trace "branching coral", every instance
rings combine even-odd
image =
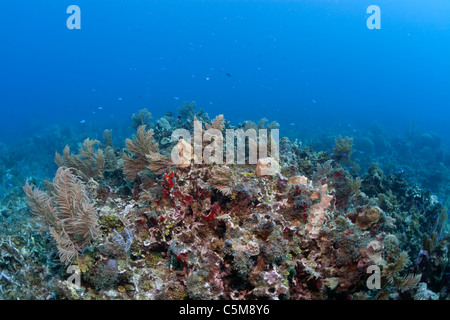
[[[422,274],[413,274],[411,273],[406,276],[397,280],[397,287],[401,290],[399,291],[403,292],[407,291],[417,286],[422,278]]]
[[[91,244],[97,237],[99,233],[96,210],[93,203],[89,199],[86,194],[86,188],[83,182],[67,168],[59,168],[53,181],[53,191],[51,195],[38,189],[27,182],[23,188],[27,196],[27,203],[30,210],[36,217],[45,230],[49,231],[55,240],[59,250],[61,263],[69,264],[78,253]]]
[[[215,167],[211,172],[211,177],[208,181],[210,185],[214,188],[218,190],[223,194],[227,196],[231,195],[232,191],[233,191],[232,184],[231,174],[230,170],[226,167]]]
[[[219,115],[211,122],[211,125],[207,124],[205,124],[206,129],[216,129],[220,131],[222,131],[224,127],[225,122],[223,114]]]
[[[86,180],[93,178],[102,178],[105,165],[105,159],[103,151],[94,147],[101,143],[97,140],[85,139],[79,150],[79,154],[75,155],[71,154],[70,147],[66,146],[63,152],[63,156],[56,152],[55,158],[55,162],[61,167],[73,168],[79,176]]]
[[[104,130],[103,136],[105,145],[109,147],[114,148],[113,144],[112,135],[112,130]]]
[[[339,135],[338,139],[336,139],[334,148],[333,149],[333,154],[335,158],[335,160],[345,165],[351,165],[350,157],[352,153],[353,139],[348,137],[343,138]]]
[[[147,168],[153,172],[154,174],[158,175],[162,174],[167,171],[170,167],[174,165],[171,159],[156,152],[151,152],[145,156],[148,162]]]
[[[126,142],[127,151],[132,155],[130,156],[124,153],[123,157],[124,163],[123,171],[126,176],[128,180],[134,180],[141,171],[145,169],[149,165],[149,161],[146,156],[156,152],[158,148],[158,143],[154,141],[153,136],[154,132],[153,129],[147,130],[145,125],[138,127],[137,134],[133,136],[133,139],[127,139]]]
[[[191,119],[193,119],[195,115],[195,111],[196,105],[195,101],[191,102],[184,102],[182,106],[183,107],[180,107],[178,111],[181,116],[185,119],[193,120]]]
[[[132,127],[133,129],[137,129],[141,126],[148,126],[153,119],[150,112],[145,108],[140,110],[139,111],[137,114],[133,114],[132,117],[133,123]]]
[[[409,262],[408,255],[406,252],[403,252],[396,260],[388,264],[383,268],[382,275],[386,278],[387,282],[391,284],[395,282],[395,279],[399,276],[399,272],[400,272],[407,266]]]

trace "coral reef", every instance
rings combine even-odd
[[[385,174],[376,163],[365,164],[367,171],[358,175],[354,147],[370,152],[390,147],[382,142],[382,133],[365,140],[338,137],[330,154],[282,137],[279,146],[279,162],[271,154],[254,164],[208,163],[179,152],[189,147],[188,141],[171,142],[170,133],[176,129],[193,130],[195,120],[203,121],[202,134],[211,128],[223,133],[225,129],[277,129],[279,125],[263,119],[258,123],[247,121],[234,127],[221,114],[212,120],[202,111],[196,111],[194,103],[186,103],[179,111],[180,117],[176,119],[169,113],[154,122],[149,112],[143,109],[132,118],[135,135],[126,141],[124,150],[114,148],[111,130],[104,132],[104,146],[97,140],[85,139],[77,155],[71,154],[69,146],[55,159],[59,167],[52,183],[26,182],[24,188],[27,206],[32,215],[27,213],[23,194],[15,193],[13,202],[1,201],[0,227],[9,222],[20,233],[7,233],[0,238],[0,297],[7,299],[34,297],[40,299],[350,299],[448,299],[449,276],[447,210],[434,194],[417,186],[398,173]],[[75,266],[80,269],[81,287],[73,288],[67,281],[67,265]],[[379,289],[369,288],[367,284],[370,275],[367,271],[373,265],[381,269]],[[13,220],[12,207],[21,209],[22,223]],[[177,164],[170,157],[172,149],[184,160]],[[202,151],[208,150],[208,143],[203,142]],[[24,270],[40,270],[32,275]],[[260,143],[257,137],[248,143]],[[37,224],[41,227],[37,232],[32,226]],[[246,152],[245,161],[251,156]]]

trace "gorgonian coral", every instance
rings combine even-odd
[[[93,203],[87,196],[85,184],[67,168],[61,167],[58,170],[51,186],[52,190],[50,193],[42,191],[27,182],[23,188],[27,196],[27,205],[40,223],[44,230],[48,230],[56,241],[59,251],[61,262],[68,264],[85,248],[91,244],[97,237],[99,233],[96,210]]]

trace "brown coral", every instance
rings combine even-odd
[[[377,223],[381,216],[381,210],[380,208],[375,206],[376,207],[371,207],[366,209],[356,217],[356,224],[360,229],[365,230],[367,229],[374,224]]]
[[[211,177],[208,182],[214,188],[218,190],[223,194],[229,196],[232,192],[232,188],[231,173],[228,167],[222,167],[216,167],[212,170],[211,175],[212,173]]]
[[[211,125],[210,125],[206,123],[205,124],[206,129],[216,129],[220,131],[222,131],[224,127],[225,122],[223,114],[219,114],[211,123]]]
[[[157,175],[159,175],[165,172],[170,167],[174,165],[171,159],[160,154],[156,152],[151,152],[145,156],[148,162],[147,168]]]
[[[339,136],[335,141],[335,145],[333,149],[333,154],[336,160],[341,163],[345,165],[349,165],[351,164],[350,157],[352,153],[353,142],[353,138],[345,137],[344,139],[340,134]]]
[[[150,164],[146,156],[156,152],[158,148],[158,143],[154,141],[153,137],[154,133],[152,129],[146,131],[146,127],[147,126],[143,125],[138,127],[136,135],[133,136],[133,139],[127,139],[126,142],[127,151],[132,155],[130,156],[126,154],[122,156],[124,163],[123,171],[126,176],[128,180],[132,180],[136,179],[137,175],[143,170]]]
[[[30,210],[36,217],[44,229],[49,231],[57,243],[61,262],[69,264],[76,255],[95,240],[99,233],[96,210],[93,204],[86,195],[86,188],[83,182],[67,168],[59,168],[53,181],[53,191],[51,195],[41,191],[27,182],[23,188],[27,196],[27,203]]]
[[[104,131],[103,136],[105,145],[112,148],[114,147],[113,145],[112,134],[112,130],[107,130],[109,129],[105,130]]]
[[[86,180],[93,178],[100,178],[103,176],[103,172],[105,165],[105,159],[103,151],[94,147],[101,143],[97,140],[85,139],[79,150],[79,154],[77,155],[71,154],[70,147],[66,146],[61,156],[58,152],[55,155],[55,161],[60,167],[73,168],[79,176]]]

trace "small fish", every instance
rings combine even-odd
[[[297,125],[296,124],[292,122],[293,123],[289,123],[289,125],[293,126]]]
[[[317,101],[313,99],[312,101],[315,105],[317,102]]]
[[[231,77],[233,76],[229,73],[226,73],[226,76]]]
[[[98,110],[103,110],[103,107],[98,107]]]
[[[82,120],[81,119],[80,124],[85,124],[86,122],[86,120]]]
[[[9,183],[8,185],[9,187],[13,187],[13,184]]]
[[[120,101],[124,100],[120,97],[117,99]]]
[[[210,101],[209,100],[209,104],[212,105],[214,103]]]
[[[179,100],[179,97],[174,97],[175,100]]]

